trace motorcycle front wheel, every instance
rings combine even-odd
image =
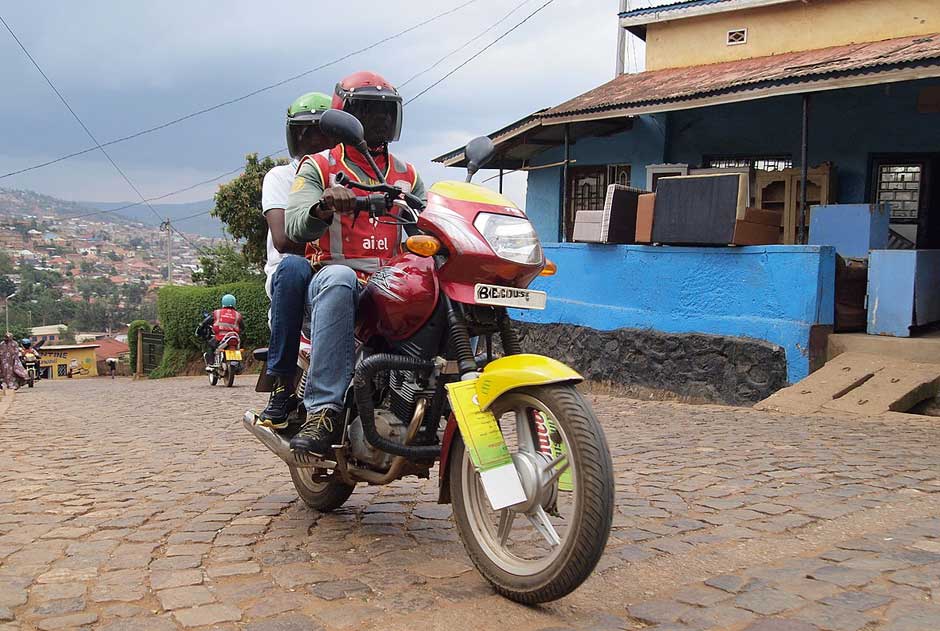
[[[310,468],[300,468],[289,466],[292,482],[301,499],[310,507],[320,512],[330,512],[339,508],[345,503],[355,489],[355,485],[349,485],[339,480],[337,474],[320,474],[317,470]]]
[[[211,386],[215,386],[218,382],[218,374],[213,370],[208,373],[208,376],[209,382]]]
[[[590,406],[572,385],[552,385],[513,390],[499,397],[490,408],[497,419],[527,495],[525,503],[493,511],[461,437],[457,436],[449,464],[450,488],[457,528],[472,563],[502,596],[527,605],[552,601],[571,593],[589,577],[604,551],[612,522],[614,487],[612,462],[604,434]]]

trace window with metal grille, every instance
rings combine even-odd
[[[64,364],[58,364],[56,367],[56,373],[58,377],[67,377],[68,373],[68,365]]]
[[[707,156],[703,162],[705,168],[752,168],[756,170],[773,171],[779,171],[793,167],[793,161],[791,157],[787,155],[778,155],[774,156]]]
[[[573,226],[576,213],[582,210],[603,210],[605,203],[608,184],[615,184],[630,185],[631,173],[631,166],[619,164],[577,167],[570,167],[569,172],[566,206],[566,239],[570,240],[573,233]]]
[[[889,202],[891,210],[891,221],[899,223],[916,223],[918,219],[918,211],[920,203],[923,164],[889,164],[881,163],[878,169],[877,202]]]
[[[745,44],[747,41],[747,28],[741,28],[727,31],[727,36],[726,45],[736,45]]]

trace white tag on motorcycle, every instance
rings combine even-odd
[[[497,422],[492,413],[481,409],[477,400],[475,379],[446,385],[451,406],[467,451],[476,470],[479,474],[481,483],[493,509],[497,510],[526,501],[526,495]]]

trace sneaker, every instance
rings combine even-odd
[[[307,452],[321,457],[331,452],[333,444],[340,439],[342,430],[340,418],[340,412],[329,408],[325,408],[314,412],[308,413],[306,422],[300,430],[290,441],[290,448],[293,450]]]
[[[274,429],[285,429],[288,425],[288,419],[291,413],[297,407],[297,398],[294,392],[290,390],[279,380],[271,394],[267,405],[260,415],[259,420],[260,425]]]

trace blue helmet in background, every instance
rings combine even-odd
[[[25,348],[29,348],[30,347],[32,342],[29,338],[22,338],[21,343]]]
[[[227,307],[234,308],[236,305],[236,299],[234,295],[230,294],[227,294],[222,297],[221,302],[222,307]]]

